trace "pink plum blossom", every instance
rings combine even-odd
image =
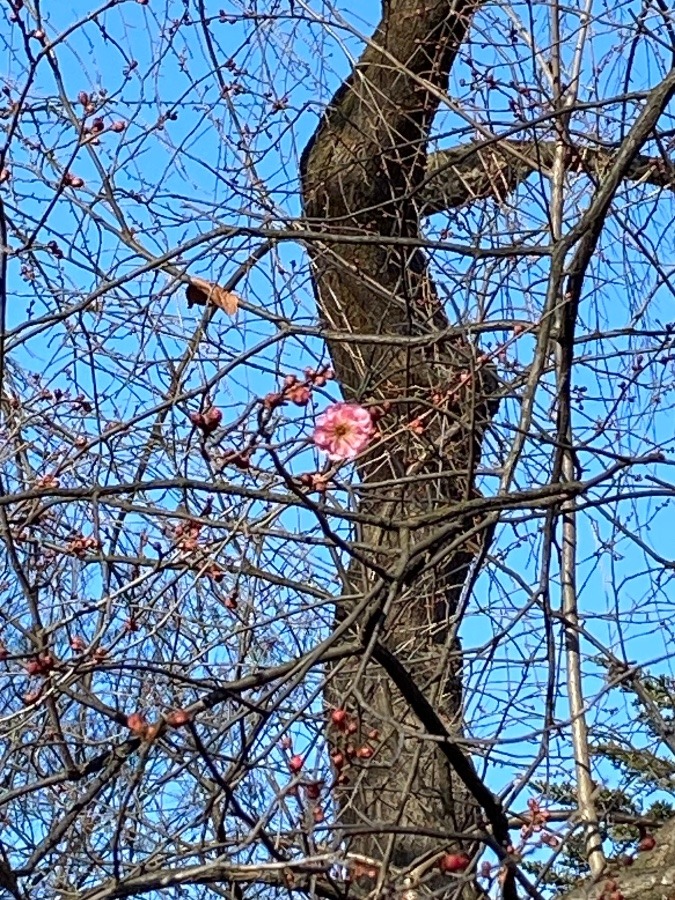
[[[319,418],[313,436],[314,443],[318,448],[327,452],[330,460],[354,459],[370,442],[374,436],[375,430],[371,416],[367,409],[355,403],[337,402],[327,408]]]

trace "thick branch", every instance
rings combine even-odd
[[[311,860],[299,864],[291,862],[250,865],[237,865],[225,859],[218,859],[199,865],[165,868],[136,875],[121,881],[111,880],[79,895],[79,900],[118,900],[129,897],[139,897],[146,894],[198,885],[218,885],[230,887],[237,885],[265,885],[290,892],[296,891],[313,896],[335,900],[341,895],[331,884],[326,874],[333,860],[329,858],[320,858],[313,865]]]
[[[549,140],[500,140],[470,142],[448,150],[438,151],[428,157],[425,181],[420,185],[418,196],[422,215],[428,215],[464,206],[481,199],[500,199],[509,195],[534,172],[545,171],[552,166],[557,143]],[[637,154],[626,172],[625,179],[634,183],[639,182],[671,190],[675,189],[675,166],[663,158]],[[582,171],[599,181],[614,163],[617,149],[602,147],[584,147],[569,151],[569,167],[576,171]]]
[[[656,845],[652,851],[639,853],[631,866],[620,865],[617,861],[610,861],[610,867],[600,880],[596,882],[590,880],[563,895],[562,900],[594,900],[603,895],[603,890],[609,882],[615,882],[616,886],[606,891],[605,896],[611,896],[614,890],[625,900],[668,900],[675,895],[675,819],[671,821],[655,833]]]

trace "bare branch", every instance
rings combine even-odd
[[[438,151],[429,156],[425,178],[418,190],[421,215],[428,215],[462,207],[483,199],[499,200],[510,196],[516,188],[535,172],[545,173],[554,165],[556,142],[551,140],[530,140],[496,139],[470,142],[448,150]],[[646,184],[669,190],[675,188],[675,167],[668,159],[637,154],[627,169],[624,177],[628,182]],[[619,147],[576,146],[568,148],[567,155],[568,166],[571,171],[585,172],[595,181],[599,181],[612,165]]]

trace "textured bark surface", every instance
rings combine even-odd
[[[450,324],[440,304],[419,243],[419,190],[425,178],[427,134],[458,46],[468,26],[473,7],[439,0],[393,0],[385,5],[383,19],[354,72],[338,92],[303,157],[302,176],[305,215],[326,239],[310,248],[319,313],[327,326],[345,333],[387,335],[435,335]],[[328,342],[333,362],[345,396],[366,401],[387,399],[393,403],[384,446],[360,465],[359,509],[382,519],[383,527],[365,526],[356,537],[365,557],[392,573],[431,533],[424,528],[406,529],[413,519],[475,495],[473,482],[484,430],[494,407],[495,381],[469,342],[459,340],[410,349],[380,341],[369,343]],[[359,745],[373,727],[381,733],[373,758],[355,761],[335,793],[351,850],[383,864],[381,870],[402,869],[456,842],[428,832],[463,832],[478,819],[477,805],[428,736],[424,737],[419,721],[380,667],[365,657],[332,670],[327,703],[359,710],[360,734],[332,736],[335,743]],[[461,653],[452,627],[461,591],[477,551],[476,536],[463,542],[460,536],[476,523],[459,520],[427,571],[404,572],[389,596],[374,634],[397,656],[455,734],[461,735]],[[368,591],[373,579],[366,567],[353,563],[349,574],[354,603]],[[361,236],[364,241],[347,244],[331,240],[344,234]],[[455,884],[454,879],[429,878],[429,886]],[[341,620],[353,603],[344,599],[336,614]],[[422,422],[422,434],[407,427],[416,417]]]
[[[607,875],[596,883],[589,881],[585,882],[564,895],[564,900],[609,900],[613,896],[620,897],[624,900],[675,900],[675,821],[671,821],[662,828],[655,832],[656,846],[652,851],[639,853],[633,863],[628,867],[611,862]]]
[[[557,147],[556,142],[551,140],[510,140],[474,141],[432,154],[428,156],[425,177],[418,191],[420,212],[427,215],[464,206],[478,200],[506,198],[534,172],[545,171],[553,166]],[[675,167],[669,159],[636,154],[624,177],[629,181],[672,190],[675,185]],[[567,150],[569,169],[585,172],[596,181],[612,166],[618,147],[586,146]]]

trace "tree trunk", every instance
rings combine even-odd
[[[301,168],[305,215],[322,238],[310,246],[317,302],[323,323],[346,334],[382,336],[381,340],[328,343],[335,369],[346,399],[392,402],[392,412],[385,420],[387,439],[359,465],[359,510],[382,521],[362,527],[355,537],[367,560],[390,572],[434,533],[427,528],[408,528],[416,518],[475,496],[474,478],[484,432],[494,409],[495,380],[490,368],[466,339],[442,343],[435,337],[450,324],[440,304],[421,247],[419,223],[420,186],[424,180],[429,129],[458,47],[464,36],[474,7],[440,0],[393,0],[385,4],[383,19],[354,71],[337,93],[304,154]],[[369,760],[355,756],[334,792],[350,850],[376,862],[376,869],[388,875],[458,843],[453,837],[477,822],[479,809],[434,742],[425,737],[416,716],[382,669],[366,654],[363,659],[339,665],[330,672],[326,703],[359,713],[359,731],[352,735],[333,730],[331,741],[342,748],[363,746],[373,728],[380,734],[370,739],[375,754]],[[462,737],[461,651],[455,630],[460,595],[481,541],[461,537],[475,522],[459,517],[452,535],[434,549],[434,562],[426,570],[404,571],[390,593],[374,635],[402,662],[452,731]],[[337,607],[339,622],[372,587],[373,575],[361,562],[352,562],[347,593]],[[430,340],[406,347],[404,340],[387,344],[386,337],[425,336]],[[427,882],[434,889],[449,882],[429,875]]]

